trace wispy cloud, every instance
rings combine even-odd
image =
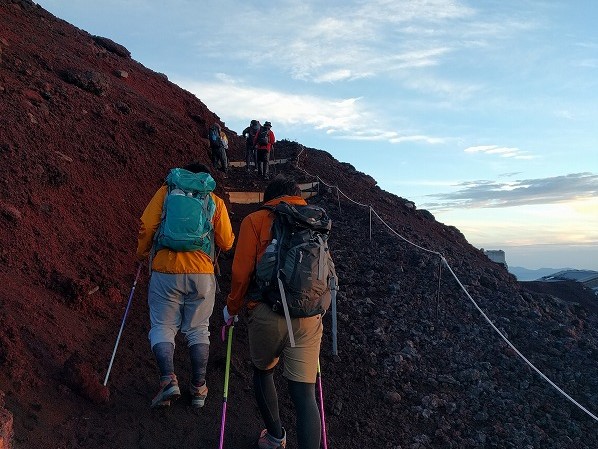
[[[509,38],[526,28],[520,22],[504,17],[494,23],[475,9],[457,0],[403,0],[399,2],[386,0],[373,0],[324,3],[306,0],[300,2],[292,0],[279,3],[275,9],[265,9],[255,5],[231,6],[227,19],[218,22],[218,27],[208,23],[210,38],[198,43],[204,50],[208,48],[215,50],[212,54],[216,58],[218,53],[257,65],[269,66],[276,70],[291,74],[296,79],[316,83],[345,81],[371,77],[393,78],[401,83],[408,81],[407,73],[413,70],[416,79],[420,77],[419,69],[434,67],[445,63],[451,55],[466,49],[488,45],[488,40]],[[441,94],[448,92],[446,88],[435,91]]]
[[[186,80],[176,80],[177,83],[194,94],[216,111],[226,111],[227,117],[244,120],[253,117],[267,117],[268,120],[289,125],[306,125],[325,130],[349,130],[362,120],[366,120],[368,113],[360,107],[358,98],[338,99],[328,99],[310,95],[299,95],[280,92],[266,88],[256,88],[233,82],[230,78],[221,76],[219,81],[208,83]]]
[[[511,39],[531,24],[505,17],[496,23],[481,11],[458,0],[404,0],[397,2],[386,0],[358,0],[343,2],[317,2],[313,0],[284,0],[274,9],[262,8],[251,2],[237,7],[229,0],[225,0],[220,9],[230,10],[226,20],[198,31],[196,44],[200,53],[213,59],[205,67],[216,66],[238,78],[245,77],[244,86],[204,83],[197,89],[188,87],[191,83],[181,84],[216,110],[225,111],[228,118],[240,117],[244,120],[256,114],[294,125],[310,125],[337,139],[384,141],[394,144],[414,143],[440,145],[456,136],[437,136],[428,121],[416,126],[412,117],[397,119],[397,99],[401,102],[401,116],[410,108],[422,108],[415,103],[426,103],[425,107],[440,110],[463,108],[463,103],[486,90],[484,82],[474,76],[457,76],[453,69],[443,70],[472,50],[488,49],[494,40]],[[253,88],[265,79],[286,79],[286,85],[278,84],[278,91]],[[515,148],[498,154],[504,158],[531,159],[532,155]],[[328,85],[348,94],[343,98],[318,98]],[[380,99],[386,93],[396,100],[386,105]],[[289,93],[297,90],[312,93],[308,96]],[[375,82],[379,89],[378,93],[371,90]],[[255,101],[254,97],[276,101]],[[241,74],[236,67],[244,67]]]
[[[465,153],[480,153],[492,155],[496,155],[504,158],[523,159],[532,159],[536,157],[515,147],[503,147],[496,145],[482,145],[480,146],[475,146],[469,147],[464,150]]]
[[[568,110],[558,110],[554,112],[555,116],[568,120],[570,120],[574,119],[574,116],[572,112]]]
[[[593,69],[598,68],[598,59],[584,59],[579,62],[579,66],[585,68],[589,68]]]
[[[437,210],[484,208],[499,208],[537,204],[552,204],[596,197],[598,193],[598,174],[585,172],[545,178],[516,180],[512,182],[501,182],[485,180],[471,181],[458,184],[459,189],[450,193],[442,193],[426,195],[430,198],[435,198],[438,202],[428,203],[422,206]]]
[[[444,143],[446,139],[442,137],[388,130],[370,125],[376,121],[375,114],[362,105],[360,98],[328,98],[311,95],[290,94],[266,88],[259,88],[248,86],[225,74],[217,74],[215,82],[209,83],[179,79],[174,81],[200,98],[215,111],[226,111],[228,118],[246,121],[248,117],[266,117],[271,121],[291,126],[310,126],[316,129],[322,130],[331,136],[339,139],[369,141],[384,141],[394,144],[409,142],[432,144]]]

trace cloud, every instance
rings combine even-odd
[[[432,203],[428,203],[422,206],[437,210],[487,208],[501,208],[537,204],[552,204],[585,199],[590,199],[598,195],[598,175],[586,172],[545,178],[516,180],[512,182],[502,182],[483,180],[464,182],[457,185],[459,189],[455,192],[426,195],[439,201]]]
[[[481,146],[475,146],[469,147],[464,150],[465,153],[482,153],[492,155],[497,155],[504,158],[523,159],[532,159],[536,157],[515,147],[501,147],[497,145],[483,145]]]
[[[574,115],[568,110],[558,110],[554,112],[554,115],[557,117],[565,119],[570,120],[574,119]]]
[[[359,75],[355,74],[349,69],[339,69],[330,72],[324,73],[313,79],[317,83],[331,82],[349,80],[353,80],[359,78],[367,77],[367,73],[363,73]]]
[[[270,121],[292,126],[310,126],[338,139],[365,141],[384,141],[395,144],[414,142],[430,144],[438,144],[446,142],[445,138],[427,135],[402,133],[378,127],[371,127],[376,122],[375,113],[370,111],[362,103],[361,98],[327,98],[310,95],[291,94],[270,89],[248,86],[225,74],[217,74],[215,82],[209,83],[180,79],[172,79],[180,86],[193,93],[214,111],[225,111],[228,118],[246,121],[248,117],[267,117]]]
[[[579,66],[585,68],[589,68],[593,69],[598,68],[598,59],[586,59],[579,62]]]
[[[418,88],[421,69],[439,66],[447,61],[451,55],[473,47],[488,46],[487,40],[510,38],[522,29],[522,24],[504,17],[494,23],[479,11],[455,0],[403,0],[399,2],[388,0],[366,0],[329,3],[311,0],[297,1],[291,0],[280,2],[275,9],[266,9],[251,3],[240,6],[225,0],[225,5],[218,9],[230,11],[226,20],[209,25],[198,44],[205,51],[210,48],[214,57],[220,54],[257,66],[264,66],[290,74],[294,79],[316,83],[350,81],[367,77],[391,78],[409,88]],[[422,86],[422,90],[436,85],[435,94],[448,94],[458,91],[448,80],[439,79]]]
[[[234,81],[229,77],[219,76],[220,82],[207,83],[187,80],[175,80],[175,82],[191,92],[216,111],[226,111],[227,117],[246,121],[248,117],[268,117],[268,120],[289,125],[309,125],[318,129],[347,131],[355,127],[355,123],[359,123],[367,117],[367,112],[360,106],[358,98],[338,99],[331,99],[323,98],[312,95],[302,95],[285,93],[266,88],[251,87]]]

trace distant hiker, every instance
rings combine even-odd
[[[227,156],[228,142],[226,135],[222,130],[218,123],[214,123],[208,130],[208,136],[211,152],[211,158],[214,168],[221,170],[226,174],[228,169],[228,160]]]
[[[275,138],[274,134],[271,130],[272,124],[268,121],[266,121],[263,126],[261,126],[257,134],[255,135],[254,142],[256,150],[257,166],[258,175],[268,179],[269,177],[268,170],[270,153],[275,142]]]
[[[249,172],[251,169],[251,164],[252,162],[256,168],[257,166],[255,144],[254,142],[256,134],[257,134],[261,126],[259,120],[251,120],[250,125],[243,130],[242,134],[246,139],[246,153],[245,151],[246,170]]]
[[[276,277],[276,264],[287,249],[287,263],[293,248],[287,246],[287,239],[291,242],[294,232],[280,234],[279,211],[295,211],[304,209],[321,214],[323,210],[314,206],[307,206],[299,188],[293,181],[278,174],[265,189],[263,207],[250,214],[242,221],[232,267],[231,291],[227,298],[227,304],[223,310],[224,321],[230,325],[247,299],[250,356],[253,366],[253,383],[256,400],[266,427],[259,436],[258,445],[259,449],[284,448],[286,444],[286,432],[280,420],[277,394],[273,374],[280,357],[284,357],[283,375],[288,379],[288,389],[297,414],[297,435],[300,449],[316,449],[320,447],[321,428],[320,415],[315,396],[315,388],[321,339],[323,330],[322,313],[330,303],[330,291],[327,284],[329,269],[333,271],[333,264],[329,254],[322,254],[314,261],[307,251],[302,253],[305,257],[297,257],[292,260],[298,264],[303,259],[309,259],[308,265],[302,266],[301,276],[293,282],[306,282],[318,277],[318,266],[324,274],[324,290],[322,295],[303,295],[303,301],[298,302],[291,300],[291,290],[287,302],[292,312],[298,312],[289,316],[288,324],[278,300],[273,302],[278,286],[277,280],[269,283],[273,290],[261,290],[255,279],[263,275],[264,268]],[[289,325],[295,345],[290,343]],[[301,293],[311,292],[309,285]],[[315,238],[316,242],[324,243],[324,239]],[[316,274],[309,271],[315,267]],[[306,304],[308,309],[301,309]]]
[[[158,189],[143,213],[138,237],[137,256],[141,261],[149,256],[151,273],[148,289],[148,301],[151,325],[149,339],[160,373],[160,389],[151,402],[151,407],[170,405],[170,401],[181,395],[175,372],[173,359],[176,335],[180,330],[185,336],[191,361],[190,391],[192,407],[203,407],[208,390],[205,380],[209,349],[209,319],[213,311],[217,285],[214,273],[214,261],[215,245],[225,251],[231,249],[234,239],[229,216],[223,200],[213,193],[216,184],[205,165],[195,162],[184,167],[171,170],[164,185]]]

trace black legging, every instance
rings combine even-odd
[[[315,384],[299,382],[288,380],[288,386],[289,392],[296,411],[297,419],[297,436],[299,449],[319,449],[321,436],[321,424],[319,411],[315,396]],[[259,409],[269,434],[277,438],[281,438],[283,434],[279,413],[277,393],[273,377],[274,369],[263,371],[254,367],[254,390]]]

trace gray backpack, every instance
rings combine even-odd
[[[273,310],[293,318],[314,316],[325,312],[331,304],[331,285],[337,282],[334,264],[328,246],[328,239],[331,227],[331,221],[323,208],[314,205],[296,206],[282,202],[272,209],[275,215],[272,227],[272,241],[257,265],[254,279],[260,300],[270,304]]]

